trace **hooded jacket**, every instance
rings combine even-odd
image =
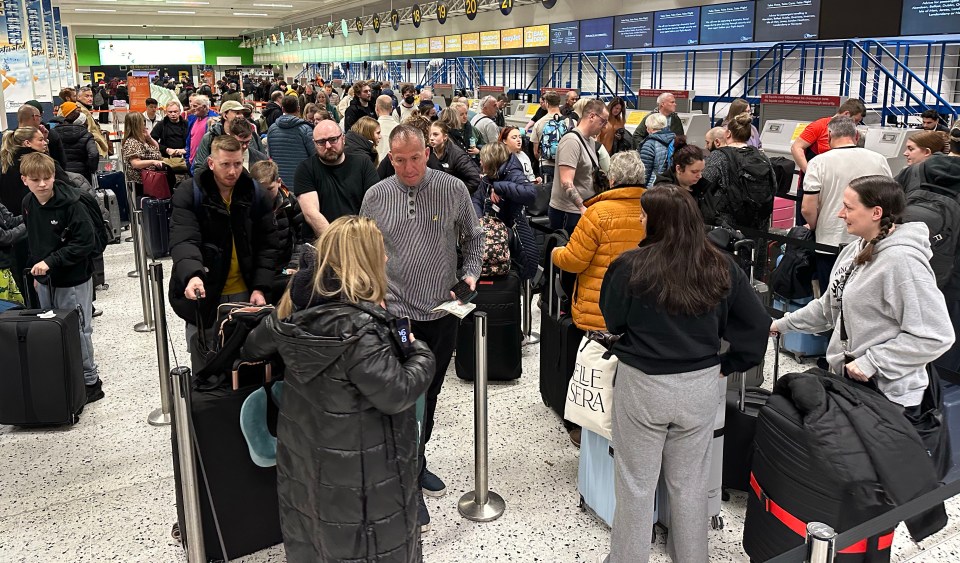
[[[474,195],[480,183],[481,171],[474,160],[449,137],[442,158],[437,155],[436,151],[431,150],[431,160],[436,160],[439,165],[438,169],[448,173],[463,181],[470,193]]]
[[[553,263],[561,270],[577,274],[577,283],[573,298],[572,312],[574,324],[582,330],[607,330],[599,304],[601,289],[604,277],[611,263],[624,252],[637,246],[645,237],[645,229],[640,220],[640,198],[645,191],[643,187],[619,187],[604,192],[585,202],[587,209],[566,245],[553,252],[552,257]]]
[[[58,179],[54,184],[54,196],[43,206],[31,192],[23,200],[23,219],[26,224],[29,249],[29,266],[44,260],[50,268],[49,273],[51,284],[55,287],[72,287],[82,284],[91,278],[93,271],[92,260],[95,250],[95,236],[94,227],[87,212],[79,200],[79,192]]]
[[[172,307],[179,317],[192,324],[197,322],[198,307],[205,328],[212,326],[220,296],[226,283],[234,242],[237,246],[237,256],[242,277],[249,291],[259,290],[269,295],[274,274],[277,269],[279,248],[273,204],[265,193],[246,172],[242,173],[234,188],[229,210],[221,197],[212,170],[207,170],[199,175],[182,181],[173,193],[170,241],[174,265],[171,276],[169,298]],[[186,299],[184,291],[190,279],[197,275],[203,280],[206,298],[199,302]],[[195,189],[201,192],[198,203]]]
[[[670,166],[670,144],[675,141],[676,136],[672,130],[664,129],[645,137],[639,150],[641,159],[647,172],[646,185],[653,185],[659,175],[663,174]]]
[[[169,157],[167,149],[186,149],[188,126],[182,115],[176,123],[165,117],[155,125],[151,131],[151,137],[158,141],[163,157]]]
[[[85,125],[78,125],[70,123],[64,123],[54,128],[59,134],[63,144],[63,148],[66,156],[66,170],[80,174],[89,179],[98,169],[100,155],[94,138]]]
[[[304,222],[304,218],[295,195],[284,186],[280,186],[276,198],[273,204],[273,211],[276,218],[279,254],[276,269],[277,271],[289,267],[294,252],[294,248],[298,241]]]
[[[327,299],[280,322],[273,314],[250,334],[241,353],[247,360],[281,356],[286,364],[283,404],[277,426],[277,484],[286,559],[293,563],[376,561],[384,563],[417,563],[420,559],[418,508],[418,431],[413,404],[429,385],[435,369],[434,355],[422,341],[417,341],[404,361],[390,325],[390,316],[377,306]],[[293,283],[311,283],[309,277],[297,275]]]
[[[373,98],[368,102],[366,107],[360,105],[360,101],[359,97],[354,97],[347,108],[344,113],[344,131],[349,131],[352,127],[361,117],[368,116],[376,120],[375,104]]]
[[[377,154],[373,142],[369,140],[357,132],[348,130],[345,135],[344,153],[370,159],[372,163],[376,166],[378,162]]]
[[[9,269],[14,267],[13,252],[13,245],[26,237],[26,225],[24,224],[22,215],[13,215],[4,205],[0,204],[0,269]]]
[[[269,156],[278,165],[280,177],[285,185],[293,186],[296,169],[303,160],[316,154],[316,146],[313,141],[313,126],[296,115],[286,114],[279,118],[270,127],[267,134],[267,145]]]
[[[908,223],[897,226],[893,233],[877,243],[872,261],[858,267],[853,262],[862,247],[863,241],[846,246],[839,255],[830,278],[829,291],[796,312],[786,314],[777,324],[779,330],[815,333],[839,327],[842,300],[843,321],[848,335],[848,354],[854,358],[857,366],[865,375],[875,378],[879,388],[890,400],[906,407],[919,405],[928,382],[926,365],[951,347],[955,337],[943,295],[939,290],[929,260],[931,254],[928,228],[922,223]],[[840,329],[833,331],[825,356],[833,373],[842,374],[845,362]]]

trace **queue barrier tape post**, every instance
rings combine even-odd
[[[806,556],[805,561],[811,563],[833,563],[836,553],[836,546],[835,544],[837,535],[833,528],[825,524],[818,522],[809,522],[806,528]]]
[[[137,244],[135,247],[135,255],[138,265],[141,299],[143,314],[143,322],[138,323],[134,326],[134,330],[138,332],[150,332],[155,330],[151,300],[151,290],[147,272],[147,266],[145,246],[142,227],[143,217],[143,212],[140,210],[133,211],[134,227],[137,231],[135,235],[137,239]]]
[[[179,366],[172,369],[169,373],[170,386],[173,391],[173,405],[181,480],[180,484],[182,493],[185,530],[181,531],[187,553],[187,563],[207,563],[202,531],[199,488],[197,480],[197,467],[196,456],[191,435],[190,410],[191,369]]]
[[[458,509],[462,517],[475,522],[488,522],[499,518],[505,510],[505,500],[488,488],[487,399],[488,362],[487,357],[487,338],[488,324],[487,313],[475,311],[474,316],[476,359],[474,385],[475,411],[475,489],[463,495],[458,504]]]
[[[125,182],[125,188],[127,195],[127,199],[128,211],[130,219],[130,230],[131,236],[126,239],[128,241],[132,241],[134,245],[135,250],[138,245],[138,237],[140,233],[136,231],[136,227],[133,220],[133,213],[136,206],[135,201],[135,191],[133,182]],[[137,263],[135,270],[128,272],[128,277],[140,277],[139,267],[139,263]]]
[[[532,311],[533,299],[532,280],[525,280],[523,288],[523,302],[522,321],[523,343],[524,346],[535,344],[540,342],[540,334],[532,331]]]
[[[171,424],[171,395],[169,381],[170,363],[169,359],[168,334],[165,313],[165,300],[163,290],[163,268],[161,263],[155,262],[150,265],[150,280],[153,285],[152,300],[154,315],[161,402],[160,408],[151,412],[148,417],[148,423],[153,426],[166,426]]]

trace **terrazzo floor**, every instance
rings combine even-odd
[[[168,535],[176,513],[169,429],[148,426],[146,416],[159,405],[155,334],[134,332],[131,327],[141,320],[138,281],[125,275],[134,266],[131,243],[110,246],[104,258],[110,290],[100,293],[97,306],[105,312],[95,323],[94,344],[107,398],[86,408],[79,423],[70,429],[36,430],[0,427],[0,563],[186,562],[182,548]],[[473,486],[473,386],[455,378],[452,363],[439,404],[435,434],[428,451],[431,469],[446,480],[449,493],[441,499],[427,499],[434,528],[423,537],[426,562],[593,562],[609,543],[609,529],[595,517],[579,509],[576,485],[578,454],[555,415],[541,403],[538,387],[538,346],[524,348],[524,375],[514,384],[490,384],[489,397],[490,488],[506,498],[507,510],[498,521],[480,524],[462,519],[456,510],[457,499]],[[893,561],[960,562],[960,498],[947,503],[951,521],[947,528],[916,546],[900,526],[893,548]],[[724,529],[710,532],[711,562],[747,561],[740,545],[746,496],[735,494],[723,507]],[[180,362],[188,362],[182,322],[168,309],[172,350]],[[248,563],[284,562],[279,546],[237,560]],[[669,562],[662,533],[653,549],[652,562]],[[798,367],[790,358],[782,357],[782,374]],[[163,260],[166,277],[172,263]],[[539,311],[533,311],[537,330]],[[765,365],[772,366],[772,350]]]

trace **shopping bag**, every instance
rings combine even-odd
[[[612,408],[614,383],[618,362],[617,357],[611,353],[603,342],[605,336],[601,333],[591,332],[583,337],[579,346],[573,375],[568,386],[564,414],[565,419],[608,439],[612,439]]]

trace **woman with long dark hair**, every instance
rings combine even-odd
[[[624,127],[625,121],[625,111],[626,107],[622,98],[614,97],[609,103],[607,107],[609,114],[608,121],[599,135],[598,140],[609,154],[613,154],[613,145],[615,134],[617,130]]]
[[[720,377],[757,366],[765,354],[769,317],[746,276],[733,259],[707,241],[697,204],[686,190],[674,185],[659,185],[642,194],[640,219],[647,232],[639,247],[624,253],[613,262],[604,276],[599,305],[608,331],[622,336],[612,349],[619,359],[613,407],[613,429],[616,505],[609,563],[643,563],[649,559],[649,535],[637,531],[652,529],[654,497],[662,468],[671,510],[671,524],[667,547],[675,562],[707,563],[707,491],[715,419],[719,408],[723,408],[726,383]],[[721,336],[731,345],[726,353],[720,354]]]

